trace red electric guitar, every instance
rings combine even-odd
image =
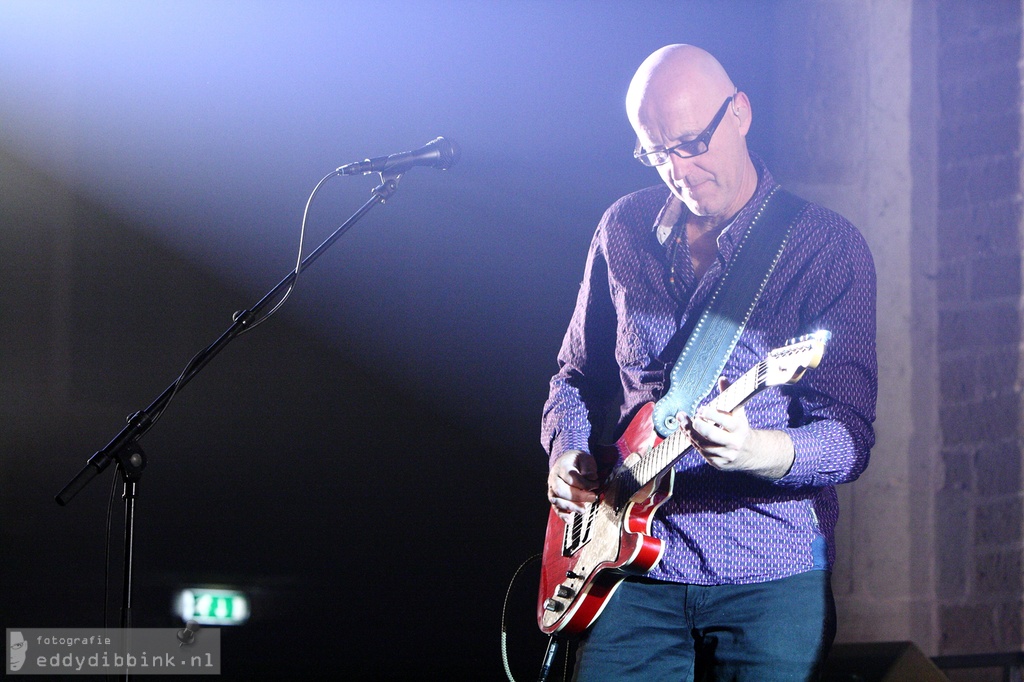
[[[537,613],[538,623],[543,632],[571,635],[583,632],[597,619],[611,595],[627,575],[645,573],[656,565],[663,553],[663,542],[649,534],[654,513],[671,496],[674,478],[673,466],[690,448],[690,441],[681,428],[663,440],[654,430],[652,419],[654,403],[646,403],[636,415],[614,447],[613,457],[620,463],[602,484],[596,501],[583,513],[576,513],[568,525],[550,510],[543,553]],[[711,404],[727,412],[734,410],[763,388],[797,382],[807,369],[816,368],[823,354],[829,333],[820,332],[794,340],[775,350],[714,399]]]

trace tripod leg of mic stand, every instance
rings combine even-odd
[[[120,628],[127,629],[132,627],[131,618],[132,574],[134,515],[137,482],[133,480],[125,480],[123,498],[125,503],[124,564],[121,617],[120,622]]]
[[[132,579],[134,540],[134,516],[137,493],[137,485],[146,463],[146,456],[139,444],[135,442],[128,445],[118,458],[118,468],[121,474],[124,488],[123,496],[125,504],[125,521],[123,568],[123,584],[121,618],[121,626],[124,637],[123,641],[125,660],[132,647]],[[121,680],[128,682],[132,676],[127,666]]]
[[[546,682],[549,673],[560,647],[561,641],[558,637],[552,635],[549,641],[538,680],[538,682]]]

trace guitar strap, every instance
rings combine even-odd
[[[670,374],[669,390],[655,405],[653,415],[654,427],[661,437],[667,437],[678,428],[677,413],[694,414],[702,399],[713,390],[787,243],[796,219],[808,202],[776,186],[764,201],[746,230]],[[686,324],[676,335],[691,327]],[[668,347],[678,340],[674,336]]]

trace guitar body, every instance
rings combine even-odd
[[[540,629],[549,634],[557,632],[568,635],[581,634],[595,621],[620,583],[627,575],[646,573],[658,563],[664,550],[664,543],[649,534],[655,512],[671,495],[674,476],[671,468],[644,486],[618,507],[616,500],[619,489],[614,477],[609,487],[601,491],[597,500],[585,514],[576,514],[572,524],[567,524],[550,509],[544,546],[537,614]],[[620,460],[626,465],[660,441],[653,427],[652,416],[654,403],[648,403],[641,408],[615,446]]]

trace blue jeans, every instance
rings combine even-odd
[[[692,682],[725,681],[769,682],[817,680],[835,634],[835,609],[828,571],[814,570],[786,578],[752,585],[703,586],[663,582],[633,577],[622,583],[577,649],[576,682],[620,681],[659,682],[671,680]]]

